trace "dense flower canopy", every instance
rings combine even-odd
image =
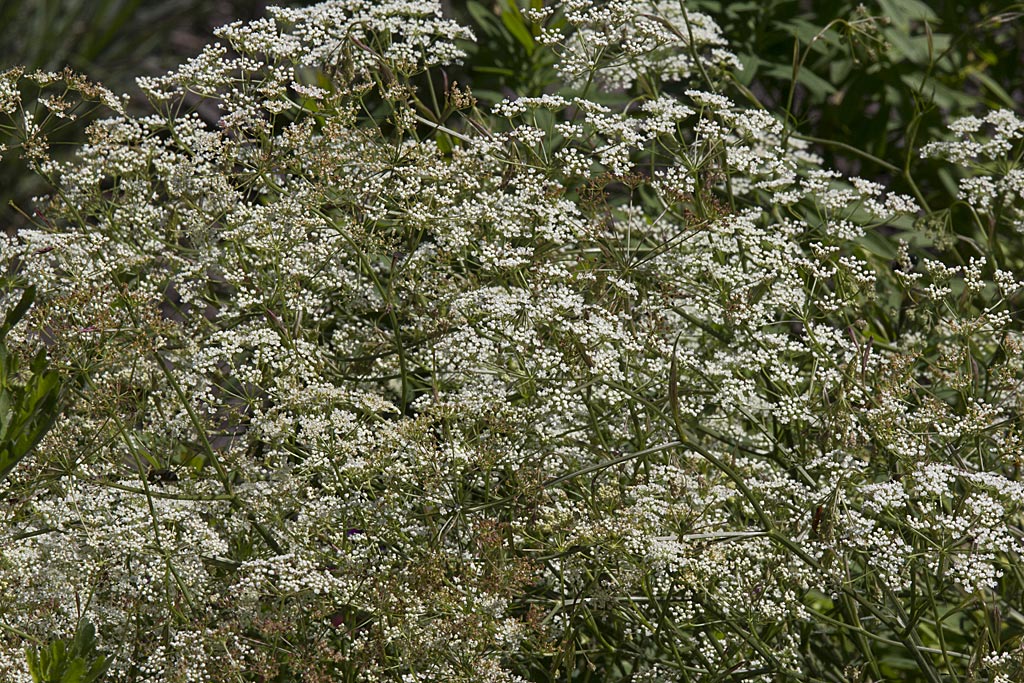
[[[769,111],[731,101],[721,86],[738,66],[713,19],[674,2],[572,0],[532,15],[572,92],[508,99],[489,109],[442,74],[473,37],[429,1],[335,0],[220,29],[219,40],[172,74],[141,80],[148,115],[71,73],[0,75],[0,112],[23,133],[20,153],[54,190],[36,201],[35,226],[4,239],[5,308],[33,285],[37,302],[7,340],[26,359],[43,350],[67,383],[64,412],[37,448],[2,482],[0,678],[30,682],[24,650],[94,625],[111,681],[564,681],[591,667],[597,680],[783,680],[828,669],[822,650],[832,646],[865,663],[880,640],[900,647],[929,681],[966,667],[1009,682],[1015,659],[972,633],[938,644],[946,611],[994,613],[1020,634],[1022,400],[1024,341],[1012,301],[1020,272],[993,247],[960,264],[941,245],[885,241],[926,214],[915,199],[829,169]],[[1017,168],[1024,122],[1003,110],[951,126],[960,141],[932,143],[923,150],[966,168],[959,196],[996,229],[1019,232],[1024,183]],[[102,107],[73,158],[50,156],[44,127],[21,114],[30,84],[55,118],[86,101]],[[928,585],[930,608],[915,601]]]

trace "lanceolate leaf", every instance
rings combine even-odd
[[[30,364],[30,375],[24,383],[19,380],[17,358],[7,347],[6,338],[7,334],[29,309],[34,298],[35,287],[27,287],[18,304],[9,312],[0,328],[0,478],[6,478],[13,469],[39,442],[52,426],[57,418],[60,381],[58,373],[48,368],[45,351],[40,350]]]

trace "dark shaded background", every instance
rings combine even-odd
[[[187,57],[196,54],[209,39],[213,28],[236,19],[250,19],[262,16],[266,3],[255,0],[1,0],[0,5],[0,66],[22,65],[29,69],[59,70],[67,65],[100,81],[116,92],[133,90],[136,75],[162,73]]]

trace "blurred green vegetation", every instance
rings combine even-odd
[[[814,141],[828,164],[844,171],[892,185],[894,190],[912,192],[909,169],[927,201],[951,192],[953,179],[919,167],[913,151],[923,143],[943,136],[945,124],[954,118],[995,108],[1016,108],[1024,93],[1019,73],[1024,63],[1024,34],[1020,30],[1024,4],[959,0],[876,0],[863,4],[849,0],[748,2],[696,0],[691,4],[716,17],[745,67],[737,86],[747,88],[769,110],[786,113],[795,132]]]
[[[199,49],[208,41],[211,28],[228,21],[258,17],[263,14],[265,3],[258,0],[52,0],[5,0],[0,6],[0,67],[20,65],[28,69],[59,70],[67,66],[105,84],[116,92],[133,88],[135,76],[164,71]]]

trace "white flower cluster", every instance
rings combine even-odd
[[[653,78],[666,81],[684,81],[703,70],[739,70],[741,66],[737,57],[725,49],[726,42],[717,24],[707,14],[687,11],[684,4],[670,0],[567,0],[562,6],[566,23],[570,29],[569,35],[549,29],[544,33],[543,42],[557,45],[560,59],[557,67],[562,77],[572,82],[583,83],[595,78],[602,87],[609,90],[630,88],[639,80]]]
[[[614,106],[567,94],[511,99],[465,121],[418,119],[417,74],[461,56],[454,41],[470,34],[440,16],[437,3],[337,0],[219,31],[236,55],[215,44],[171,75],[141,83],[158,113],[135,118],[113,104],[71,161],[54,162],[41,147],[23,149],[54,187],[38,204],[39,224],[2,240],[3,258],[17,278],[2,291],[5,311],[27,283],[39,293],[28,320],[8,333],[12,349],[26,357],[41,349],[68,380],[68,403],[42,444],[4,480],[0,552],[0,678],[27,682],[23,648],[70,636],[83,618],[95,624],[116,682],[217,680],[526,681],[557,652],[587,652],[603,681],[736,676],[771,682],[807,666],[807,640],[862,621],[885,643],[922,637],[901,611],[925,582],[935,591],[936,628],[958,604],[968,616],[1019,571],[1024,343],[1011,303],[1020,279],[1010,263],[979,255],[954,265],[936,248],[877,254],[878,225],[920,212],[915,200],[822,167],[768,112],[743,108],[698,80],[733,62],[713,21],[674,2],[567,0],[561,69],[575,78],[642,92],[638,104]],[[955,129],[1014,142],[1022,128],[1005,112]],[[220,121],[171,112],[194,95],[217,103]],[[985,179],[963,182],[963,199],[994,218]],[[0,77],[0,115],[15,113],[20,71]],[[1001,175],[1003,203],[1021,205],[1019,171]],[[658,79],[688,81],[678,97],[661,91]],[[1012,144],[978,148],[1005,161]]]

